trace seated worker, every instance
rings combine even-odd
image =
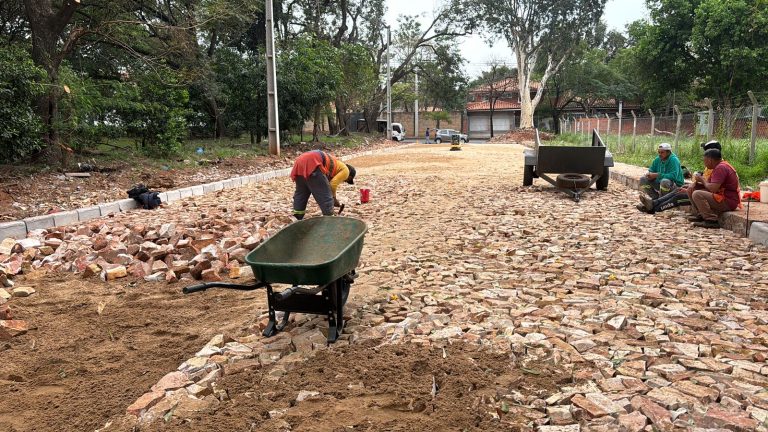
[[[643,204],[636,206],[641,211],[646,212],[651,214],[677,207],[691,205],[691,196],[694,190],[702,188],[702,186],[695,183],[679,189],[676,193],[671,193],[657,199],[653,199],[641,193],[640,198]],[[717,140],[712,140],[706,143],[702,143],[701,146],[704,151],[714,148],[715,149],[721,150],[721,145]],[[709,180],[712,170],[705,167],[702,176],[707,180]],[[691,174],[688,173],[685,177],[689,178]]]
[[[704,154],[704,165],[712,171],[708,181],[702,175],[697,173],[694,177],[694,182],[702,188],[693,191],[691,210],[693,215],[688,221],[694,222],[693,226],[708,228],[720,228],[718,218],[723,212],[736,210],[740,205],[740,191],[738,174],[730,164],[722,159],[721,151],[716,149],[709,149]]]
[[[336,196],[338,186],[344,181],[352,185],[356,174],[355,168],[344,163],[328,153],[318,150],[303,153],[296,160],[290,175],[296,186],[293,203],[293,215],[299,220],[303,219],[310,194],[314,197],[324,216],[333,215],[333,207],[339,207],[340,204]]]
[[[658,155],[652,163],[646,175],[640,178],[641,191],[648,195],[652,199],[656,199],[676,190],[676,189],[684,184],[684,178],[683,173],[679,159],[673,152],[669,143],[661,143],[658,148]]]

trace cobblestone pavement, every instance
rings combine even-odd
[[[522,409],[522,429],[543,431],[768,430],[768,357],[766,300],[768,273],[766,249],[727,231],[692,228],[679,211],[653,216],[636,212],[636,193],[612,182],[607,192],[588,192],[578,204],[537,179],[533,187],[522,187],[522,147],[501,145],[467,145],[462,152],[449,152],[446,147],[417,147],[353,161],[359,173],[355,186],[373,190],[370,204],[354,204],[358,194],[343,184],[340,198],[348,203],[345,215],[364,219],[370,228],[347,310],[348,320],[344,336],[330,350],[406,344],[432,350],[460,342],[494,353],[508,353],[518,367],[536,374],[548,367],[570,371],[579,383],[538,392],[524,392],[509,388],[476,404],[466,403],[481,419],[505,426],[510,405]],[[128,273],[148,279],[189,285],[195,279],[247,276],[248,269],[241,266],[243,252],[288,223],[291,180],[281,179],[185,200],[155,212],[136,212],[116,217],[108,225],[96,223],[52,235],[40,232],[40,245],[29,245],[18,264],[100,274],[105,280]],[[269,382],[280,382],[305,360],[326,349],[323,318],[298,315],[285,332],[269,340],[257,335],[220,335],[130,406],[126,417],[112,420],[104,430],[138,421],[143,424],[203,410],[214,417],[220,408],[243,397],[216,384],[235,370],[258,369]],[[277,411],[263,418],[265,430],[290,430],[292,424]],[[315,391],[305,391],[300,399],[323,397]],[[264,314],[256,321],[263,328]]]

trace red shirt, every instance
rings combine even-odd
[[[730,210],[735,210],[738,206],[740,202],[739,189],[739,178],[734,168],[729,163],[722,161],[713,170],[709,182],[719,184],[721,185],[721,192],[724,196]]]
[[[310,151],[302,154],[296,159],[290,176],[295,181],[296,177],[300,176],[306,179],[319,167],[323,173],[331,179],[343,168],[344,164],[330,154],[319,151]]]

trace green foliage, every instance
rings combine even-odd
[[[119,137],[125,131],[117,124],[109,120],[109,116],[115,105],[121,103],[115,99],[120,93],[117,89],[122,83],[112,80],[98,80],[91,78],[86,74],[77,72],[68,67],[62,67],[60,71],[60,83],[67,86],[70,91],[61,98],[59,102],[60,115],[55,125],[64,143],[77,151],[96,147],[107,139]]]
[[[20,48],[13,46],[0,47],[0,163],[11,163],[22,159],[40,150],[42,145],[41,136],[42,125],[32,108],[36,97],[44,93],[44,89],[40,82],[45,78],[45,72],[41,69],[34,65],[28,54]]]
[[[149,155],[168,156],[178,152],[183,141],[187,136],[187,121],[189,95],[185,86],[181,85],[178,76],[168,69],[145,70],[137,69],[130,71],[131,81],[118,87],[115,111],[118,120],[128,136],[136,138],[140,141],[142,151]]]
[[[286,50],[279,59],[281,73],[278,77],[279,110],[281,129],[298,130],[303,127],[304,121],[311,117],[314,109],[324,106],[334,100],[341,82],[342,71],[339,62],[338,51],[326,42],[309,38],[303,38],[294,42],[293,46]]]
[[[768,3],[764,0],[654,0],[649,2],[651,22],[635,22],[629,28],[629,41],[632,45],[626,52],[621,54],[624,73],[632,74],[639,82],[646,99],[646,105],[657,106],[670,103],[670,94],[675,94],[675,102],[679,104],[682,99],[709,97],[717,98],[721,107],[746,101],[746,91],[751,90],[761,90],[768,76],[768,64],[765,60],[768,55]]]
[[[696,10],[690,40],[690,48],[701,66],[697,71],[699,91],[706,95],[714,94],[722,101],[728,103],[735,98],[734,102],[738,103],[746,100],[746,91],[764,88],[768,75],[768,0],[733,0],[725,2],[718,0],[703,0]]]
[[[224,113],[228,136],[235,139],[245,132],[249,133],[257,142],[259,137],[266,136],[267,132],[266,65],[261,55],[242,54],[230,49],[222,49],[217,52],[214,67],[222,98],[225,102]]]

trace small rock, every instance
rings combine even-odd
[[[120,278],[127,277],[127,270],[125,266],[120,265],[116,267],[104,270],[102,278],[107,281],[111,281]]]
[[[12,293],[14,297],[28,297],[36,292],[36,290],[32,287],[17,287],[12,290]]]
[[[316,391],[312,391],[300,390],[296,398],[296,402],[302,402],[308,400],[315,400],[320,399],[320,393]]]

